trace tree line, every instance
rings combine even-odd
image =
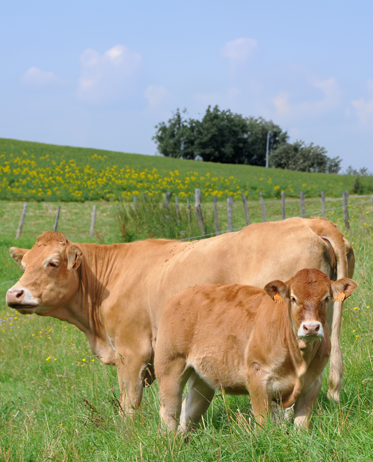
[[[265,167],[266,163],[267,142],[269,149],[269,167],[307,172],[334,173],[339,173],[341,161],[340,157],[328,158],[326,149],[313,143],[307,144],[300,140],[290,143],[288,134],[272,121],[268,121],[261,117],[244,117],[229,110],[222,110],[217,106],[213,107],[209,106],[201,120],[188,118],[186,109],[180,112],[179,108],[167,122],[160,122],[156,127],[156,133],[153,139],[156,143],[159,152],[165,156],[186,159],[199,159],[212,162],[244,164]]]

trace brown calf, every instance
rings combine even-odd
[[[160,416],[170,429],[176,430],[180,422],[180,431],[187,432],[191,425],[196,425],[209,406],[216,390],[223,388],[227,394],[243,394],[250,393],[254,415],[260,424],[264,424],[271,410],[271,402],[276,401],[285,409],[295,404],[294,411],[295,424],[305,427],[309,426],[312,408],[320,390],[322,373],[328,361],[331,349],[328,326],[326,322],[330,299],[342,301],[351,295],[357,286],[355,282],[347,278],[332,282],[327,275],[316,269],[303,269],[286,283],[276,280],[267,284],[263,290],[251,286],[235,285],[206,285],[192,287],[172,297],[161,314],[155,356],[155,371],[159,382],[161,402]],[[190,388],[182,408],[182,391],[188,379]]]

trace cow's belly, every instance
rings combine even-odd
[[[228,352],[224,352],[219,349],[212,349],[204,354],[188,358],[188,362],[202,379],[208,383],[212,388],[217,390],[222,388],[229,394],[247,394],[247,388],[246,368],[243,359],[229,351]]]

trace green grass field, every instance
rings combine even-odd
[[[131,200],[133,196],[145,193],[160,200],[166,191],[170,191],[182,201],[193,196],[195,188],[200,188],[205,199],[210,200],[214,194],[222,201],[232,194],[237,200],[243,191],[250,200],[258,200],[260,192],[267,198],[278,198],[284,190],[287,197],[298,197],[302,190],[308,198],[320,196],[320,191],[324,191],[327,197],[340,197],[343,190],[353,192],[356,177],[351,176],[305,173],[240,165],[208,163],[153,156],[148,156],[90,149],[76,148],[4,139],[0,139],[0,200],[64,202],[102,200],[108,201]],[[373,193],[373,177],[360,178],[359,193]]]
[[[350,198],[351,231],[346,235],[355,249],[357,263],[354,278],[360,286],[345,304],[342,335],[342,345],[345,362],[345,379],[340,404],[331,403],[326,397],[326,371],[323,386],[315,408],[310,432],[295,431],[291,424],[284,422],[263,430],[254,430],[250,419],[251,411],[248,397],[234,397],[217,394],[201,426],[188,443],[162,430],[158,414],[159,406],[156,382],[146,390],[140,411],[132,418],[120,418],[117,401],[119,393],[115,367],[103,366],[91,353],[85,336],[75,327],[51,318],[18,315],[5,305],[5,292],[15,282],[6,282],[20,277],[21,271],[9,256],[9,246],[31,247],[41,232],[52,229],[57,203],[30,203],[22,237],[16,241],[15,236],[22,204],[5,201],[0,201],[0,397],[0,460],[5,461],[234,461],[316,461],[367,461],[372,459],[373,432],[373,383],[372,348],[373,304],[371,305],[373,245],[373,212],[371,204],[365,198]],[[78,243],[88,241],[90,218],[93,203],[67,203],[62,206],[59,230]],[[116,204],[98,201],[97,234],[93,240],[107,243],[121,241],[121,235],[115,216]],[[280,201],[267,202],[268,220],[279,219],[281,214]],[[260,204],[254,201],[248,203],[252,221],[261,221]],[[242,205],[235,201],[234,227],[244,225]],[[344,233],[341,208],[327,213]],[[306,204],[307,212],[315,214],[321,208],[319,199],[309,199]],[[299,201],[294,201],[287,204],[287,215],[299,215]],[[225,203],[219,203],[222,230],[226,219]],[[340,206],[340,200],[329,200],[326,209]]]

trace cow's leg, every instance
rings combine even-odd
[[[208,385],[196,372],[193,372],[188,382],[189,390],[182,406],[182,412],[180,420],[180,428],[182,432],[188,432],[192,428],[197,426],[202,416],[207,410],[214,396],[215,390]]]
[[[321,376],[310,389],[306,393],[302,393],[298,398],[295,404],[294,409],[294,424],[300,427],[306,428],[306,429],[310,427],[311,419],[312,409],[315,403],[321,388]]]
[[[170,430],[177,431],[179,423],[182,400],[182,395],[183,389],[190,375],[191,371],[188,367],[184,358],[179,357],[166,363],[165,361],[160,365],[156,364],[157,377],[159,384],[160,402],[161,400],[160,415],[162,420]]]
[[[248,385],[253,411],[255,418],[258,424],[264,426],[268,418],[272,413],[271,404],[272,400],[272,396],[266,391],[266,379],[259,374],[255,374],[253,378],[250,377]]]
[[[126,414],[131,414],[141,403],[144,384],[144,380],[147,370],[148,365],[151,360],[152,354],[151,349],[141,354],[137,351],[127,351],[122,355],[117,350],[117,356],[118,378],[120,390],[122,411]]]

